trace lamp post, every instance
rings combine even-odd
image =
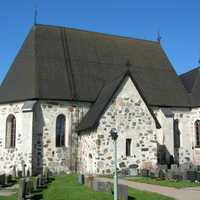
[[[117,142],[118,134],[116,128],[112,128],[110,132],[111,137],[114,142],[114,200],[118,200],[118,189],[117,185],[118,187],[117,171]]]

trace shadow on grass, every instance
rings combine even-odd
[[[43,200],[43,196],[42,192],[47,189],[48,189],[49,185],[51,185],[51,183],[56,179],[54,178],[50,178],[48,181],[48,185],[41,186],[37,188],[37,190],[32,192],[33,197],[32,195],[31,200]]]
[[[136,200],[136,198],[129,196],[128,195],[128,200]]]
[[[42,200],[43,198],[43,194],[36,194],[35,196],[34,194],[32,198],[31,196],[31,200]]]
[[[11,187],[17,183],[17,181],[16,180],[13,180],[9,181],[9,183],[1,185],[0,186],[3,188]]]

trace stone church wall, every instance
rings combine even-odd
[[[79,140],[79,169],[82,173],[95,174],[110,174],[113,170],[113,142],[110,137],[109,133],[112,127],[117,128],[119,135],[117,142],[118,160],[118,167],[120,170],[137,164],[139,168],[148,167],[154,167],[157,162],[157,144],[156,139],[157,131],[154,120],[147,107],[130,78],[128,78],[122,85],[108,106],[101,118],[97,129],[92,132],[81,133]],[[131,156],[126,156],[126,139],[131,139]]]
[[[157,132],[157,137],[158,143],[162,145],[166,145],[167,149],[170,154],[174,156],[175,160],[177,158],[180,165],[186,163],[190,162],[196,165],[200,165],[200,148],[196,148],[195,145],[195,127],[194,125],[196,120],[200,119],[200,109],[198,108],[191,109],[187,108],[168,108],[168,110],[174,115],[170,116],[165,116],[161,108],[153,108],[154,111],[160,123],[162,128]],[[173,140],[174,134],[174,120],[178,120],[178,129],[180,136],[180,147],[178,148],[174,148],[174,144]]]
[[[179,163],[180,164],[186,163],[189,162],[193,162],[193,158],[192,141],[194,139],[193,134],[193,129],[191,129],[193,125],[192,119],[193,117],[190,109],[184,109],[176,108],[178,109],[173,109],[174,117],[174,119],[178,119],[178,128],[180,132],[180,147],[178,151]]]
[[[13,172],[14,167],[15,167],[17,171],[22,171],[22,165],[26,163],[26,170],[29,170],[31,173],[32,165],[32,133],[33,113],[31,112],[24,112],[23,113],[22,108],[24,104],[24,102],[20,103],[0,104],[0,123],[1,121],[0,130],[0,174],[3,173],[12,174]],[[16,144],[15,148],[6,148],[5,146],[6,134],[6,123],[7,117],[11,114],[15,115],[16,121]]]
[[[189,126],[189,131],[191,132],[190,136],[188,140],[189,140],[191,144],[191,148],[189,149],[193,149],[191,151],[191,159],[195,165],[200,165],[200,147],[197,147],[196,144],[196,135],[195,124],[196,120],[200,120],[200,108],[195,108],[191,110],[191,118]]]
[[[33,163],[35,171],[34,173],[36,174],[46,167],[55,172],[64,172],[75,171],[77,168],[77,147],[78,147],[77,143],[78,137],[75,131],[77,125],[85,114],[86,114],[88,110],[90,105],[87,103],[80,103],[49,101],[40,101],[36,109],[34,136],[33,152],[34,158]],[[56,120],[58,115],[64,114],[66,118],[65,141],[65,147],[56,147]]]

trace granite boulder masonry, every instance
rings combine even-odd
[[[14,176],[29,176],[43,174],[47,168],[53,173],[62,173],[78,172],[82,174],[90,175],[113,174],[113,142],[109,134],[111,128],[116,128],[119,136],[117,142],[117,156],[118,170],[122,173],[136,175],[140,172],[145,173],[154,172],[158,176],[157,167],[172,168],[177,164],[184,172],[184,167],[190,166],[194,167],[200,165],[200,94],[199,90],[200,78],[200,72],[199,67],[178,76],[175,71],[161,46],[159,41],[151,41],[88,31],[54,26],[36,24],[31,29],[16,57],[0,88],[0,174],[10,174]],[[195,175],[187,174],[193,179]]]

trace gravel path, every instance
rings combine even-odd
[[[172,197],[178,200],[200,200],[200,187],[196,187],[180,189],[173,188],[169,187],[165,187],[161,186],[148,184],[135,182],[119,179],[119,183],[121,184],[128,185],[128,187],[146,191],[158,193],[169,197]],[[112,180],[107,178],[96,178],[99,180],[108,182],[112,182]]]
[[[18,184],[17,184],[15,185],[14,185],[10,187],[6,188],[1,188],[0,186],[0,196],[10,196],[15,194],[16,192],[17,187],[18,189]]]

